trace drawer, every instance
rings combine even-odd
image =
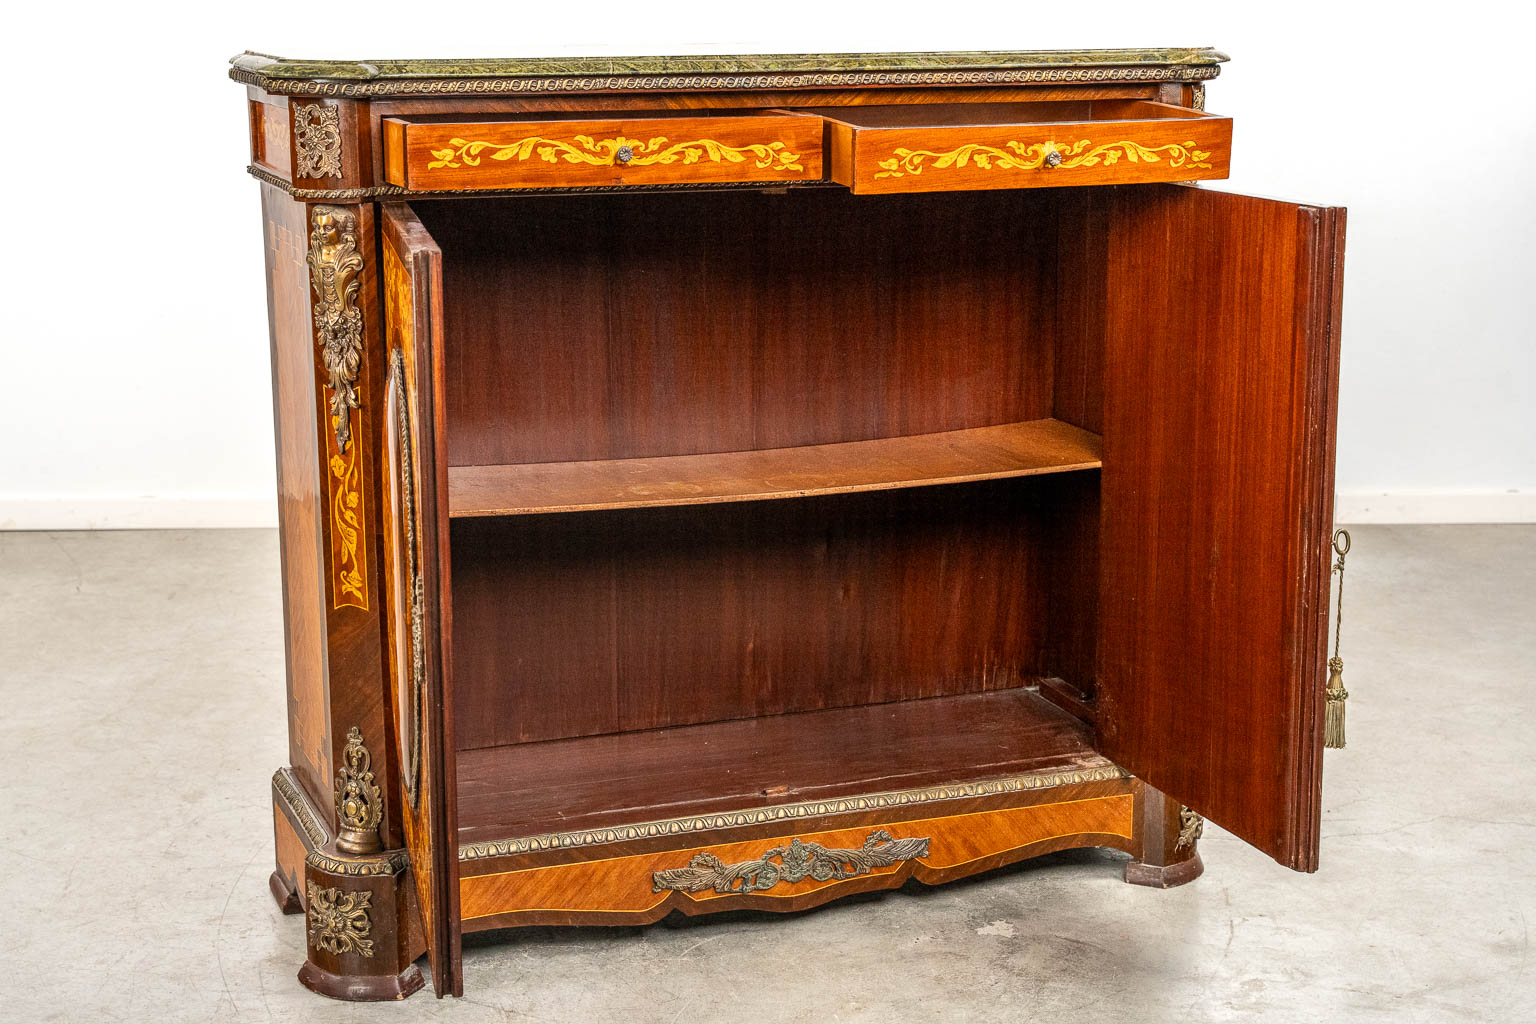
[[[580,118],[468,121],[438,121],[391,117],[383,120],[385,178],[389,183],[418,191],[712,183],[817,181],[823,178],[821,118],[796,112],[732,113],[727,116],[672,116],[664,114],[602,119]]]
[[[1020,103],[877,106],[816,109],[829,125],[829,177],[861,194],[1094,185],[1224,178],[1228,175],[1232,130],[1231,119],[1188,108],[1134,99]]]

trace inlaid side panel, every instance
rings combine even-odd
[[[800,910],[852,892],[898,887],[909,876],[931,884],[946,881],[1054,849],[1088,845],[1130,847],[1133,836],[1134,796],[1126,794],[808,833],[780,835],[747,841],[464,877],[459,881],[465,929],[540,923],[640,923],[656,920],[675,908],[691,914],[727,909]]]
[[[321,519],[328,509],[321,485],[317,419],[314,345],[310,311],[309,268],[306,263],[308,230],[306,209],[273,186],[261,186],[266,244],[266,269],[272,361],[280,539],[282,565],[288,689],[289,761],[302,773],[307,790],[329,812],[332,801],[333,762],[328,705],[324,561]]]

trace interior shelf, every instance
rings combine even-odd
[[[1064,422],[1049,418],[961,430],[800,447],[650,458],[450,467],[449,504],[451,517],[492,516],[750,501],[947,484],[1098,468],[1101,464],[1100,437]]]
[[[462,751],[457,754],[460,842],[477,842],[844,796],[1100,763],[1085,726],[1029,689],[1013,689],[955,696]]]

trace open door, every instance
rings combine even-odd
[[[386,423],[389,464],[385,542],[390,578],[390,632],[395,723],[401,769],[399,797],[436,994],[462,995],[457,860],[454,742],[449,698],[449,605],[442,600],[449,579],[446,465],[440,420],[442,340],[441,251],[407,205],[397,204],[382,207],[382,269],[388,360]]]
[[[1317,870],[1339,320],[1344,211],[1176,186],[1138,186],[1105,190],[1095,201],[1107,245],[1099,668],[1097,684],[1101,751],[1135,774],[1295,870]]]

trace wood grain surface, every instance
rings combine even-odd
[[[1094,530],[1072,527],[1072,518],[1092,511],[1098,472],[1086,471],[964,484],[770,501],[532,516],[453,519],[454,688],[460,749],[1015,687],[1038,675],[1072,676],[1091,667],[1092,632],[1050,630],[1052,620],[1071,613],[1094,565]]]
[[[1319,826],[1317,802],[1324,669],[1338,334],[1336,300],[1343,211],[1194,189],[1167,187],[1102,193],[1108,228],[1106,347],[1098,701],[1101,751],[1134,773],[1294,869],[1316,870]]]
[[[769,449],[941,432],[1046,418],[1053,409],[1053,298],[1056,288],[1055,217],[1041,193],[1026,191],[866,198],[826,190],[780,195],[727,193],[614,196],[525,197],[477,202],[421,201],[412,204],[444,250],[448,451],[451,466],[597,460]]]
[[[1097,436],[1054,419],[1040,420],[940,433],[791,448],[640,459],[458,467],[449,470],[449,504],[451,516],[510,515],[786,498],[968,482],[1095,468],[1100,465]]]
[[[697,726],[461,751],[458,758],[459,842],[479,842],[572,829],[603,827],[669,817],[990,777],[1029,770],[1072,767],[1091,752],[1087,727],[1028,689],[1013,690],[728,721]]]

